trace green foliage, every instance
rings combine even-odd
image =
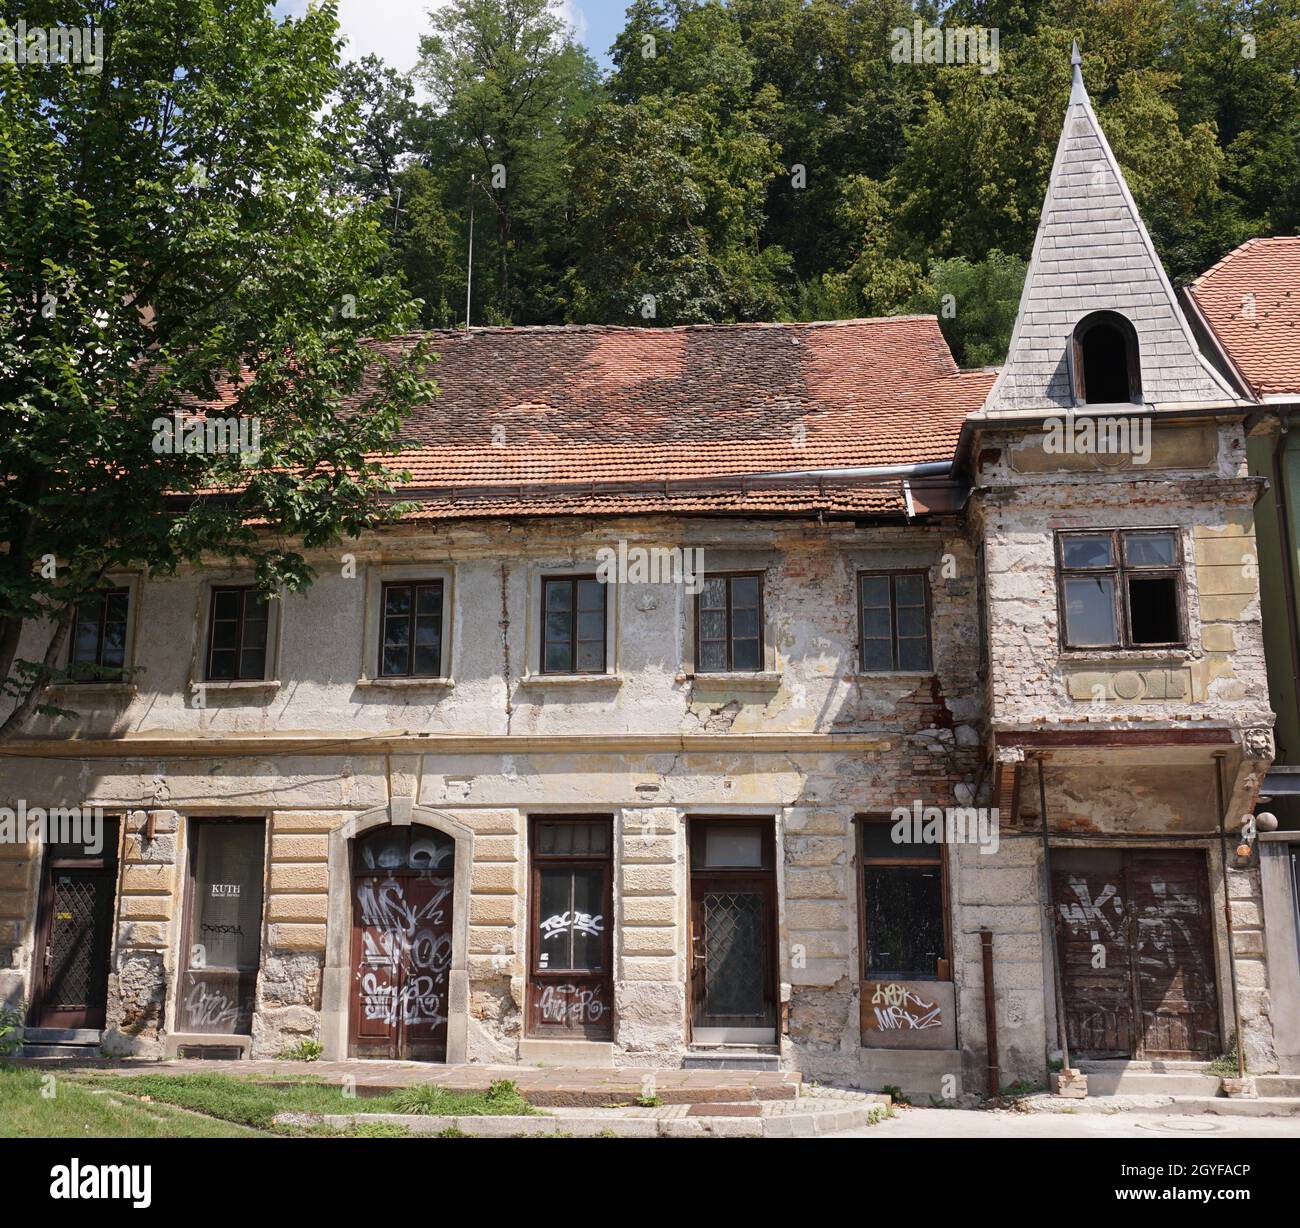
[[[911,1101],[909,1097],[903,1093],[901,1087],[894,1085],[884,1085],[881,1090],[884,1094],[889,1094],[891,1105],[910,1105]]]
[[[922,289],[913,297],[908,309],[914,312],[938,315],[941,327],[958,364],[965,367],[995,366],[1003,360],[1015,318],[1027,268],[1027,261],[993,250],[984,261],[973,263],[961,256],[938,261],[929,270]]]
[[[1225,1053],[1216,1058],[1206,1065],[1206,1073],[1216,1076],[1234,1078],[1238,1077],[1238,1057],[1235,1039]]]
[[[0,1006],[0,1056],[12,1055],[20,1052],[24,1043],[21,1034],[26,1013],[26,1002],[13,1007]]]
[[[146,566],[159,575],[216,552],[253,570],[265,591],[301,589],[313,579],[301,549],[329,545],[398,513],[381,502],[394,477],[372,454],[391,450],[406,411],[434,393],[420,346],[379,362],[366,342],[410,330],[419,318],[399,276],[381,271],[389,251],[379,212],[338,191],[334,151],[355,141],[347,110],[326,107],[338,82],[334,4],[310,7],[301,18],[279,20],[267,0],[122,0],[109,6],[42,0],[23,12],[30,25],[84,25],[88,6],[103,22],[106,63],[98,76],[64,64],[39,69],[0,62],[0,381],[0,471],[6,478],[0,513],[0,691],[19,702],[0,734],[14,734],[40,707],[45,685],[58,677],[72,612],[114,569]],[[254,466],[245,451],[159,451],[159,421],[219,399],[227,417],[257,426],[260,446]],[[18,653],[25,627],[36,652]]]
[[[309,1062],[319,1060],[323,1053],[323,1045],[317,1041],[303,1038],[297,1045],[285,1049],[280,1055],[280,1060]]]

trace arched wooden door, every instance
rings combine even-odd
[[[353,985],[350,1004],[350,1046],[353,1056],[446,1061],[452,936],[454,845],[452,838],[427,826],[379,827],[358,837],[352,845],[352,953]]]

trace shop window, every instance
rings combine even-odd
[[[190,869],[187,907],[185,965],[178,1011],[178,1029],[185,1032],[250,1035],[260,950],[263,885],[265,826],[262,820],[210,820],[193,822],[190,829]]]
[[[946,876],[942,844],[895,843],[891,837],[892,821],[865,818],[858,821],[859,836],[863,981],[950,980],[949,936],[946,902]]]
[[[762,581],[758,572],[708,576],[696,598],[696,672],[762,672],[764,659]]]
[[[126,653],[129,605],[129,593],[126,587],[105,590],[77,606],[72,632],[69,656],[70,675],[77,682],[113,682],[123,680]]]
[[[543,615],[542,620],[541,671],[548,674],[600,674],[606,671],[606,612],[607,586],[593,577],[568,576],[564,577],[545,577],[542,582]]]
[[[265,677],[269,613],[267,598],[252,586],[213,587],[211,594],[208,632],[207,681],[261,680]]]
[[[1057,538],[1062,640],[1067,647],[1118,648],[1179,645],[1185,642],[1185,592],[1180,536],[1176,530],[1110,530],[1098,532],[1061,532]]]
[[[928,584],[925,572],[873,573],[863,572],[858,577],[859,630],[859,652],[862,672],[911,671],[929,671],[931,667]]]
[[[612,823],[610,818],[535,818],[531,825],[531,885],[528,1017],[530,1034],[607,1040],[612,1032]]]
[[[383,611],[379,657],[379,676],[384,677],[440,677],[442,666],[443,611],[443,581],[439,579],[425,582],[404,581],[383,584],[382,605]]]
[[[1142,393],[1137,333],[1127,319],[1115,312],[1101,311],[1086,315],[1075,327],[1071,349],[1075,400],[1079,404],[1101,404],[1142,403]]]

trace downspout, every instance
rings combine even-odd
[[[991,1098],[999,1094],[999,1064],[993,962],[993,934],[988,928],[984,927],[980,931],[983,966],[987,1061],[987,1076],[986,1091]]]
[[[1051,861],[1044,777],[1044,756],[1040,753],[1037,757],[1041,832],[1046,886],[1045,905],[1048,914],[1053,970],[1054,997],[1057,1020],[1058,1044],[1062,1054],[1062,1072],[1070,1070],[1067,1029],[1063,998],[1063,990],[1055,912],[1052,902],[1052,884]]]
[[[1245,1075],[1245,1062],[1242,1034],[1237,972],[1235,958],[1228,874],[1228,857],[1225,826],[1225,803],[1222,769],[1225,752],[1219,751],[1214,754],[1223,894],[1224,915],[1232,999],[1235,1039],[1234,1045],[1237,1057],[1238,1077],[1242,1079]]]

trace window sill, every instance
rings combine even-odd
[[[373,678],[367,677],[358,679],[355,685],[360,688],[375,689],[434,689],[449,690],[455,687],[454,679],[446,677],[389,677]]]
[[[85,696],[104,695],[116,697],[133,696],[138,693],[138,685],[128,682],[66,682],[52,684],[49,689],[52,694],[67,696]]]
[[[856,682],[887,681],[894,679],[923,679],[935,676],[935,670],[908,670],[854,671],[844,675],[846,681]]]
[[[591,685],[617,687],[622,685],[622,677],[618,674],[560,674],[528,673],[519,678],[519,685],[525,687],[555,685]]]
[[[1182,663],[1196,658],[1200,653],[1190,645],[1177,646],[1159,646],[1147,648],[1095,648],[1062,646],[1061,651],[1062,660],[1070,664],[1094,662],[1102,663],[1115,662],[1129,664],[1148,662],[1157,664],[1172,663]]]
[[[780,672],[711,672],[687,673],[684,679],[698,687],[711,687],[735,691],[769,692],[779,689],[782,678]]]
[[[241,679],[239,680],[221,680],[194,682],[189,682],[189,689],[193,694],[201,690],[210,691],[278,691],[281,686],[280,680],[270,679]]]

